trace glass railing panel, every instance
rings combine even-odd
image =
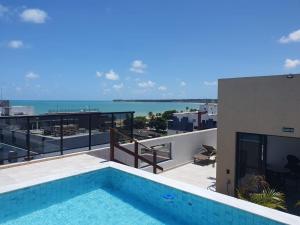
[[[67,115],[63,116],[63,124],[62,128],[63,142],[63,150],[66,151],[66,150],[79,151],[88,150],[89,148],[89,115],[85,114],[78,114],[74,115]],[[60,134],[60,128],[59,130],[59,136]]]
[[[99,148],[104,147],[108,145],[110,140],[110,129],[112,126],[112,114],[107,114],[109,113],[105,114],[96,114],[91,116],[91,144],[93,148]]]
[[[49,116],[38,117],[34,117],[30,118],[29,127],[30,125],[30,151],[31,157],[33,157],[39,154],[47,154],[51,153],[60,152],[60,136],[57,132],[57,128],[61,127],[60,126],[60,117],[58,116],[49,115]]]
[[[126,135],[127,136],[117,135],[117,137],[116,137],[119,142],[129,142],[132,137],[132,122],[133,120],[132,115],[133,117],[132,113],[114,113],[113,116],[114,122],[114,126],[117,130]]]
[[[17,118],[12,118],[0,118],[0,163],[3,163],[3,161],[15,162],[18,161],[24,161],[27,155],[27,144],[26,140],[27,128],[27,119],[23,117]]]

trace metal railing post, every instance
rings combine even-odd
[[[4,139],[3,130],[4,129],[0,128],[0,142],[3,143]]]
[[[91,139],[91,126],[92,120],[91,122],[92,118],[91,120],[91,114],[89,114],[89,150],[91,150],[91,144],[92,146]]]
[[[133,129],[134,119],[134,115],[135,114],[131,113],[130,127],[130,132],[132,140],[133,138]]]
[[[63,154],[63,116],[60,116],[60,152],[62,156]]]
[[[114,161],[114,155],[115,139],[115,133],[113,128],[110,128],[110,161]]]
[[[134,164],[135,168],[138,168],[138,142],[136,141],[134,141],[134,153],[135,151]]]
[[[114,128],[114,113],[112,113],[111,116],[111,127]]]
[[[27,156],[27,160],[30,160],[30,119],[31,118],[27,117],[27,122],[26,120],[27,124],[26,122],[27,125],[26,140]]]
[[[154,149],[153,152],[153,173],[156,174],[157,172],[157,167],[156,169],[157,161],[157,153]]]

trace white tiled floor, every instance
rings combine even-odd
[[[213,167],[213,164],[204,166],[198,165],[191,163],[184,165],[171,170],[169,170],[160,174],[162,176],[166,177],[182,182],[186,183],[203,188],[210,190],[215,191],[216,175],[216,167]]]
[[[62,177],[69,176],[91,170],[100,168],[105,160],[86,154],[82,154],[73,156],[40,162],[25,165],[2,169],[0,169],[0,193],[9,190],[11,190],[30,185],[32,183],[41,183]],[[216,172],[216,168],[211,165],[203,166],[197,165],[190,163],[162,173],[161,172],[160,176],[166,177],[185,183],[210,190],[215,191]]]
[[[68,175],[78,174],[78,173],[95,169],[100,168],[105,160],[86,154],[79,155],[62,158],[46,161],[13,167],[10,168],[0,169],[0,192],[3,192],[7,190],[16,189],[20,187],[25,186],[30,183],[40,183],[51,180],[55,177],[56,179]]]

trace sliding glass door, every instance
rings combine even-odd
[[[240,187],[246,184],[251,176],[256,176],[265,175],[266,159],[266,135],[253,134],[243,133],[237,133],[237,145],[236,160],[237,164],[236,169],[236,187]]]

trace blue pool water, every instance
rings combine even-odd
[[[13,225],[31,225],[35,224],[52,225],[62,224],[79,225],[124,224],[128,225],[145,224],[175,224],[241,224],[245,225],[256,224],[274,225],[280,223],[231,207],[160,184],[111,168],[104,169],[55,181],[7,193],[0,195],[0,224]]]

